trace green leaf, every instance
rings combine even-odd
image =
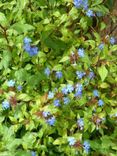
[[[113,51],[117,51],[117,45],[113,45],[110,50],[113,52]]]
[[[2,26],[6,25],[7,21],[6,17],[5,16],[1,11],[0,14],[0,24],[2,24]]]
[[[35,29],[34,26],[33,26],[29,24],[24,24],[20,22],[16,23],[9,28],[16,30],[18,33],[23,33],[27,32],[31,30],[34,30]]]
[[[98,5],[104,1],[102,0],[97,0],[93,2],[91,6],[93,7],[97,5]]]
[[[65,142],[67,141],[63,138],[59,138],[57,139],[52,143],[55,145],[59,145],[67,143]]]
[[[2,61],[0,63],[1,68],[0,66],[1,70],[3,66],[5,69],[8,68],[9,65],[12,58],[11,53],[9,51],[5,51],[3,52]]]
[[[65,56],[58,62],[65,62],[69,60],[69,56]]]
[[[26,81],[29,76],[29,75],[25,69],[22,68],[20,69],[15,72],[15,76],[17,80],[23,82],[21,81]]]
[[[33,98],[28,95],[24,93],[23,93],[17,96],[17,100],[25,101],[29,101]]]
[[[62,65],[60,64],[56,65],[55,65],[53,69],[53,70],[58,71],[58,70],[62,70]]]
[[[98,72],[100,76],[102,81],[104,81],[108,74],[108,71],[104,65],[102,65],[102,66],[98,68]]]

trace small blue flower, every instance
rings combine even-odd
[[[29,53],[30,56],[33,56],[38,54],[38,47],[34,46],[36,47],[31,47]]]
[[[89,9],[88,11],[87,9],[86,15],[89,17],[93,17],[94,15],[93,11]]]
[[[26,37],[25,39],[24,37],[24,50],[31,56],[35,56],[36,54],[37,56],[38,50],[39,52],[38,47],[34,46],[32,46],[29,44],[33,41],[31,39]]]
[[[84,141],[83,146],[84,149],[86,153],[88,153],[90,149],[90,145],[88,141]]]
[[[60,105],[60,101],[61,100],[57,99],[55,100],[54,101],[54,106],[59,107]]]
[[[54,98],[54,93],[50,91],[49,91],[48,95],[48,99],[50,99]]]
[[[63,75],[61,71],[57,71],[56,74],[56,78],[60,79],[60,77],[61,79]]]
[[[110,38],[110,42],[113,46],[114,45],[116,41],[114,37],[112,37]]]
[[[88,0],[82,0],[82,5],[85,11],[86,10],[88,9]]]
[[[71,93],[74,89],[73,85],[69,84],[67,84],[66,88],[67,86],[67,92]]]
[[[95,78],[93,77],[95,76],[93,71],[92,70],[89,74],[89,78],[91,79]]]
[[[65,97],[63,98],[64,104],[69,104],[70,103],[70,99],[67,97]]]
[[[9,80],[7,83],[8,86],[10,87],[14,87],[15,83],[15,81],[13,80]]]
[[[47,117],[51,114],[49,113],[51,112],[45,111],[41,114],[43,114],[43,117]]]
[[[77,71],[76,70],[76,74],[78,79],[83,79],[81,78],[87,74],[85,72]]]
[[[102,43],[97,47],[101,50],[103,50],[104,46],[104,43]]]
[[[86,10],[88,7],[88,0],[74,0],[74,4],[76,8],[84,8]]]
[[[83,89],[83,88],[82,84],[78,83],[77,85],[76,83],[76,91],[82,91]]]
[[[68,93],[67,87],[63,87],[65,88],[61,88],[63,89],[61,90],[63,94],[67,95]]]
[[[32,42],[32,40],[30,38],[26,37],[24,39],[24,44],[28,44]]]
[[[98,106],[103,106],[104,104],[103,100],[100,99],[98,102]]]
[[[51,126],[53,126],[54,125],[56,120],[55,117],[52,117],[46,120],[46,122]]]
[[[70,146],[71,146],[75,145],[76,141],[77,140],[73,137],[69,137],[68,140]]]
[[[31,156],[36,156],[36,153],[33,151],[31,151]]]
[[[93,93],[93,94],[95,97],[99,97],[99,93],[98,90],[94,90]]]
[[[51,70],[47,67],[44,72],[47,76],[49,76],[51,71],[49,71]]]
[[[17,87],[18,91],[21,91],[22,90],[22,86],[20,85],[18,86]]]
[[[9,109],[10,107],[10,103],[6,100],[2,102],[2,107],[5,111],[5,109]]]
[[[74,0],[74,4],[76,8],[78,8],[82,7],[82,0]]]
[[[84,120],[81,118],[77,120],[77,123],[81,131],[82,129],[83,131],[84,125]]]
[[[82,96],[82,92],[83,88],[82,84],[77,84],[76,87],[75,92],[76,90],[75,97],[81,97]]]
[[[84,51],[84,49],[83,48],[79,48],[78,50],[78,54],[80,57],[84,57],[85,56]]]

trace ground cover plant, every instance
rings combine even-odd
[[[112,35],[115,28],[109,33],[105,33],[107,26],[103,17],[108,17],[114,23],[116,23],[116,18],[112,12],[114,0],[16,0],[1,0],[0,3],[0,156],[87,156],[116,156],[117,154],[117,93],[117,69],[116,65],[117,59],[117,37]]]

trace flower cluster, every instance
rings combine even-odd
[[[43,111],[42,116],[43,114],[43,116],[46,120],[46,121],[50,126],[54,126],[56,120],[54,116],[52,116],[50,112],[46,111]]]
[[[32,40],[29,38],[25,37],[24,40],[24,50],[31,56],[37,55],[38,53],[38,47],[34,46],[31,45]]]
[[[86,10],[86,15],[89,17],[93,17],[94,15],[93,11],[89,9],[88,8],[88,0],[74,0],[74,4],[76,8],[82,8],[80,9],[84,8],[82,9]]]

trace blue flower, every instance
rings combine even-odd
[[[70,103],[70,99],[67,97],[65,97],[63,98],[64,104],[66,104]]]
[[[76,91],[82,91],[83,89],[83,88],[82,84],[78,83],[77,85],[76,83]]]
[[[82,96],[82,91],[83,89],[82,84],[77,84],[76,87],[75,92],[76,90],[75,95],[75,97],[79,97]]]
[[[82,8],[87,9],[88,7],[88,0],[74,0],[74,4],[76,8]]]
[[[54,125],[56,120],[55,117],[52,117],[46,120],[46,122],[51,126],[53,126]]]
[[[88,9],[88,0],[82,0],[82,5],[85,11],[86,10]]]
[[[103,100],[100,99],[98,102],[98,106],[103,106],[104,104]]]
[[[63,87],[65,88],[61,88],[63,89],[61,90],[63,94],[66,94],[64,95],[68,94],[68,91],[66,87]]]
[[[24,37],[24,50],[31,56],[37,55],[38,51],[38,47],[34,46],[32,46],[29,44],[33,41],[31,39],[26,37],[25,39]]]
[[[48,77],[50,74],[50,69],[47,67],[44,72]]]
[[[84,141],[83,146],[84,149],[86,153],[88,153],[90,149],[90,145],[88,141]]]
[[[82,7],[82,0],[74,0],[74,4],[76,8],[78,8]]]
[[[75,97],[79,97],[82,96],[82,92],[83,88],[82,84],[77,84],[76,87],[75,92],[76,90]]]
[[[77,140],[73,137],[69,137],[68,140],[70,146],[71,146],[75,145],[76,141]]]
[[[69,84],[67,84],[66,88],[67,86],[67,92],[71,93],[74,89],[73,85]]]
[[[41,114],[43,114],[43,117],[47,117],[51,114],[49,113],[51,112],[45,111]]]
[[[59,107],[60,105],[60,101],[61,100],[57,99],[55,100],[54,101],[54,106]]]
[[[57,71],[56,74],[56,78],[60,79],[63,75],[61,71]]]
[[[102,43],[97,47],[101,50],[103,50],[104,46],[104,43]]]
[[[26,37],[24,39],[24,44],[28,44],[32,42],[32,40],[30,38]]]
[[[78,50],[78,54],[80,57],[84,57],[85,56],[84,53],[84,49],[83,48],[79,48]]]
[[[50,91],[49,91],[48,95],[48,99],[50,99],[54,98],[54,93]]]
[[[31,47],[29,53],[30,57],[31,56],[37,55],[38,51],[38,47],[34,46],[35,47]]]
[[[94,15],[93,11],[89,9],[88,11],[87,9],[86,15],[89,17],[93,17]]]
[[[14,87],[15,83],[15,81],[13,80],[9,80],[7,83],[8,86],[10,87]]]
[[[31,151],[31,156],[36,156],[36,153],[33,151]]]
[[[66,94],[71,93],[74,89],[73,85],[69,84],[67,84],[66,87],[62,88],[62,93],[66,95]]]
[[[93,93],[93,94],[95,97],[99,97],[99,93],[98,90],[94,90]]]
[[[22,86],[20,85],[18,86],[17,87],[18,91],[21,91],[22,90]]]
[[[114,37],[112,37],[110,38],[110,42],[113,46],[114,45],[116,41]]]
[[[76,74],[79,79],[83,79],[81,78],[87,74],[85,72],[77,71],[76,70]]]
[[[89,78],[92,79],[94,78],[94,72],[92,70],[89,74]]]
[[[84,125],[84,120],[81,118],[77,120],[77,123],[81,131],[82,129],[83,131]]]
[[[10,103],[6,100],[2,102],[2,107],[5,111],[5,109],[9,109],[10,107]]]

